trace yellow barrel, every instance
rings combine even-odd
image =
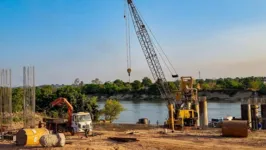
[[[39,141],[42,136],[45,135],[49,134],[49,131],[45,128],[35,128],[31,129],[22,129],[17,132],[16,137],[16,143],[17,145],[28,146],[39,146],[40,144],[40,142]]]

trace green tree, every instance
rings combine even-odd
[[[80,83],[80,79],[78,78],[77,77],[74,81],[73,85],[75,86],[79,86]]]
[[[178,90],[180,87],[180,82],[181,84],[180,80],[176,80],[175,83],[175,84]]]
[[[82,80],[79,84],[80,87],[83,87],[84,86],[84,82]]]
[[[122,91],[124,92],[122,93],[127,93],[131,91],[132,89],[132,85],[131,84],[127,82],[128,83],[124,83],[124,87]]]
[[[136,80],[131,84],[133,89],[136,91],[140,90],[142,86],[141,82],[138,80]]]
[[[23,97],[24,93],[23,88],[14,88],[12,91],[12,111],[15,112],[21,112],[23,108]]]
[[[152,86],[152,82],[150,78],[146,77],[145,76],[142,80],[142,85],[145,87],[149,87],[151,84]]]
[[[111,99],[108,99],[105,103],[104,107],[102,111],[103,115],[105,116],[105,120],[110,120],[108,121],[112,122],[117,119],[118,119],[119,116],[121,112],[125,110],[125,109],[121,103],[119,101]]]
[[[216,81],[216,87],[225,88],[226,87],[226,83],[225,83],[224,79],[220,78],[217,80]]]
[[[266,94],[266,85],[264,83],[259,91],[260,93],[265,94]]]
[[[44,85],[46,86],[38,87],[36,89],[36,111],[42,112],[43,111],[50,107],[50,103],[56,98],[56,95],[55,95],[53,87],[50,85]]]
[[[206,90],[210,90],[210,85],[208,83],[204,83],[201,85],[201,89]]]
[[[124,82],[122,80],[118,79],[116,79],[113,83],[119,87],[123,87],[124,86]]]
[[[60,88],[56,91],[57,98],[58,97],[63,97],[67,99],[71,104],[73,107],[74,111],[76,111],[80,106],[77,105],[77,103],[81,103],[77,101],[79,100],[82,101],[79,99],[83,98],[81,92],[80,88],[78,87],[69,86],[65,86]],[[62,109],[66,109],[66,108],[64,105]]]
[[[85,94],[96,94],[101,92],[103,88],[102,88],[100,84],[85,84],[82,88],[82,92]]]
[[[262,81],[258,80],[252,80],[254,81],[250,81],[249,84],[249,89],[253,90],[254,91],[258,91],[262,88],[263,84]]]
[[[102,84],[102,83],[97,77],[96,79],[91,81],[92,84]]]
[[[175,82],[168,82],[169,87],[171,91],[173,91],[177,90],[177,88]]]
[[[159,85],[154,83],[154,85],[153,83],[150,87],[149,85],[148,93],[151,94],[156,95],[160,95],[160,92],[158,88]]]
[[[105,82],[104,85],[104,93],[107,94],[112,95],[118,92],[119,90],[118,86],[117,85],[112,83],[113,82]]]
[[[94,96],[95,97],[88,98],[85,100],[84,105],[84,110],[90,112],[92,115],[93,121],[98,121],[100,116],[99,105],[97,103],[98,101],[98,97]]]

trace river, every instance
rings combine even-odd
[[[166,119],[168,115],[168,112],[167,107],[165,102],[161,101],[133,101],[121,100],[120,103],[127,109],[120,114],[118,119],[113,122],[118,123],[135,123],[141,118],[147,118],[149,119],[151,124],[156,124],[157,120],[159,121],[159,124],[163,124]],[[240,108],[240,104],[241,102],[230,103],[226,102],[208,102],[208,116],[209,120],[212,118],[220,118],[224,117],[228,115],[236,117],[241,117]],[[104,102],[103,101],[99,101],[100,108],[103,108],[104,104]]]

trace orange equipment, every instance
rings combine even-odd
[[[58,98],[52,102],[51,101],[51,105],[52,107],[58,105],[56,106],[61,106],[65,103],[67,105],[68,109],[67,113],[68,111],[68,117],[69,115],[68,120],[68,125],[71,126],[72,120],[73,106],[68,102],[66,98],[61,97],[59,98]]]

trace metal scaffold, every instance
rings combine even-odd
[[[23,67],[23,83],[24,93],[24,97],[23,106],[24,104],[23,114],[24,128],[30,128],[35,126],[35,68],[33,67]]]
[[[12,118],[13,120],[12,113],[12,96],[11,79],[11,70],[9,69],[1,69],[0,72],[0,117],[1,133],[2,133],[8,129],[11,129],[12,127]]]

